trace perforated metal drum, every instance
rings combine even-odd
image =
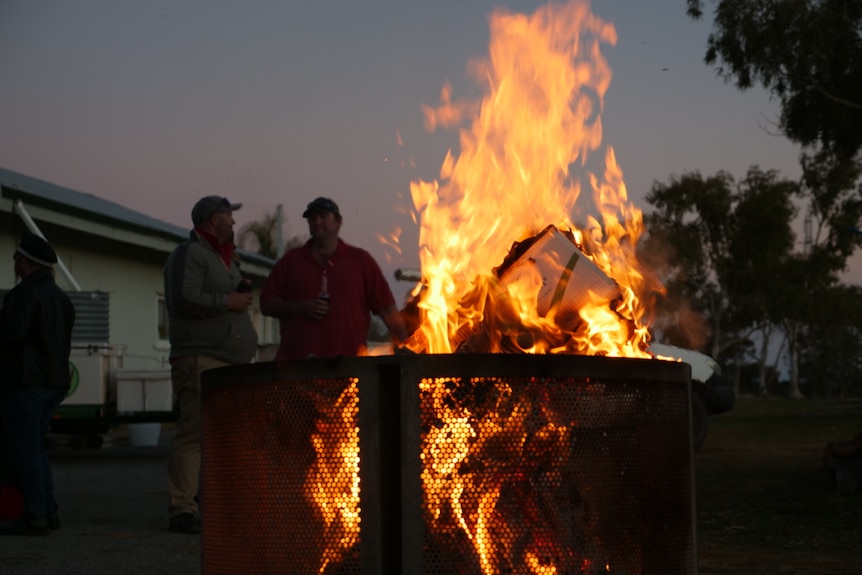
[[[456,354],[349,358],[229,367],[206,372],[203,378],[202,567],[205,574],[476,574],[690,574],[696,571],[693,485],[689,419],[690,372],[687,364],[653,360],[574,356]]]

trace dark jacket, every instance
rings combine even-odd
[[[28,386],[69,389],[70,383],[69,359],[71,347],[71,337],[75,316],[75,309],[69,298],[56,284],[51,269],[41,268],[30,273],[6,294],[0,314],[0,387]]]
[[[169,257],[164,270],[166,306],[169,314],[169,336],[171,345],[170,358],[192,355],[208,356],[231,364],[242,364],[253,360],[257,350],[258,337],[248,312],[234,312],[228,310],[228,293],[235,291],[242,278],[235,261],[228,267],[210,244],[204,240],[200,240],[195,232],[191,232],[189,239],[178,246]]]

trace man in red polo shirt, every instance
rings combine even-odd
[[[366,345],[372,313],[381,317],[397,343],[406,338],[404,325],[396,307],[393,295],[377,263],[367,251],[350,245],[339,238],[342,218],[337,204],[329,198],[319,197],[309,203],[302,217],[307,219],[311,239],[303,246],[290,250],[276,263],[261,291],[260,304],[262,313],[280,319],[280,343],[276,360],[358,355]]]

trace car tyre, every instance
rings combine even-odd
[[[692,446],[695,451],[701,448],[706,439],[708,428],[708,414],[703,397],[698,393],[693,391],[691,397],[691,434]]]

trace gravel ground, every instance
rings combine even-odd
[[[200,573],[200,536],[176,534],[167,531],[167,507],[166,470],[171,434],[168,430],[162,432],[158,447],[132,447],[119,433],[99,450],[77,450],[61,442],[49,452],[53,467],[62,528],[46,537],[0,537],[0,575],[91,575],[112,574],[136,575],[151,574],[168,575],[173,574],[194,575]]]

